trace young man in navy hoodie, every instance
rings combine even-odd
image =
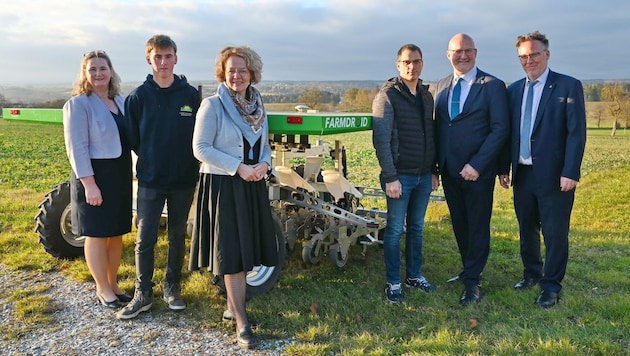
[[[192,154],[192,137],[196,113],[200,102],[199,92],[189,84],[184,76],[172,74],[177,60],[177,46],[169,36],[158,34],[149,39],[146,45],[146,59],[152,70],[145,82],[130,93],[125,102],[125,111],[127,119],[126,133],[132,148],[138,156],[136,168],[138,184],[137,201],[137,215],[138,229],[135,251],[136,277],[134,297],[131,302],[116,314],[117,319],[130,319],[151,308],[153,300],[154,251],[162,212],[165,202],[168,208],[168,252],[166,274],[163,289],[163,298],[171,310],[183,310],[187,306],[181,297],[181,280],[187,222],[198,176],[199,164]]]

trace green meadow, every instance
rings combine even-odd
[[[484,274],[481,302],[466,308],[459,306],[460,284],[447,284],[446,280],[460,271],[461,266],[445,202],[430,202],[425,229],[423,273],[439,290],[430,294],[406,290],[404,303],[395,306],[384,301],[384,267],[381,248],[377,246],[352,246],[347,266],[339,269],[324,257],[318,266],[302,263],[300,246],[286,260],[280,280],[271,292],[252,299],[248,305],[250,314],[260,322],[259,335],[266,339],[293,339],[284,352],[293,355],[611,355],[630,354],[630,134],[621,129],[611,138],[609,129],[589,129],[587,148],[573,212],[570,239],[570,259],[560,303],[545,311],[534,304],[538,291],[517,292],[512,287],[521,277],[522,267],[519,255],[517,223],[513,212],[512,193],[497,186],[493,213],[491,255]],[[0,121],[0,262],[14,270],[61,271],[70,279],[92,284],[84,259],[60,260],[49,256],[38,242],[33,219],[46,192],[69,177],[69,166],[64,151],[62,126]],[[189,307],[182,312],[192,328],[200,323],[232,334],[232,327],[219,321],[226,303],[216,292],[207,274],[186,272],[183,293]],[[347,150],[350,181],[357,185],[377,186],[378,167],[371,143],[371,131],[322,137],[327,142],[341,139]],[[0,326],[0,338],[15,342],[31,328],[38,328],[54,322],[47,314],[47,301],[40,290],[11,291],[11,286],[3,286],[0,294],[21,296],[15,313],[27,313],[31,322]],[[135,275],[133,250],[135,231],[124,237],[124,254],[120,274],[123,288],[132,293]],[[155,280],[159,287],[164,276],[166,237],[161,235],[158,245]],[[155,303],[152,313],[169,313],[163,303]],[[365,201],[368,205],[379,205],[378,201]]]

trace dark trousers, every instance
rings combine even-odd
[[[476,181],[467,181],[460,177],[455,177],[445,174],[442,179],[445,196],[451,216],[451,220],[463,267],[462,279],[466,286],[478,285],[480,281],[480,276],[487,262],[490,250],[490,222],[492,210],[495,179],[480,179]]]
[[[175,284],[180,282],[185,249],[185,242],[187,223],[195,187],[180,189],[160,189],[150,188],[139,186],[137,196],[137,212],[138,230],[135,251],[136,275],[137,273],[136,288],[144,291],[151,290],[154,285],[152,281],[155,261],[155,249],[161,217],[165,203],[168,211],[167,224],[168,247],[165,283]]]
[[[524,266],[524,277],[541,278],[539,284],[541,289],[556,292],[562,290],[561,282],[564,277],[568,260],[568,252],[569,246],[568,237],[571,212],[574,200],[575,190],[564,192],[559,191],[560,181],[558,177],[558,189],[553,191],[542,191],[539,187],[531,166],[519,165],[514,182],[514,206],[519,225],[521,258]],[[546,248],[544,266],[542,261],[540,236],[541,228]]]

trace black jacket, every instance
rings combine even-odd
[[[428,85],[424,85],[419,81],[417,89],[418,95],[414,97],[399,77],[387,80],[373,101],[373,143],[381,169],[381,180],[385,183],[396,181],[399,174],[422,175],[428,173],[437,173],[435,123],[433,119],[434,100],[428,89]]]

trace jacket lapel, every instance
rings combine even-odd
[[[477,77],[476,77],[475,81],[471,87],[464,103],[461,113],[465,113],[469,110],[471,103],[474,103],[477,97],[481,91],[481,87],[485,82],[485,74],[478,69]]]
[[[552,93],[556,85],[555,82],[555,74],[550,71],[546,81],[538,107],[538,109],[535,118],[534,125],[532,129],[532,134],[536,130],[539,125],[543,115],[544,110],[547,106],[548,102],[552,96]]]
[[[438,95],[436,105],[437,110],[440,110],[445,117],[449,117],[448,104],[448,99],[450,88],[452,84],[453,78],[452,74],[442,80],[438,85]]]

